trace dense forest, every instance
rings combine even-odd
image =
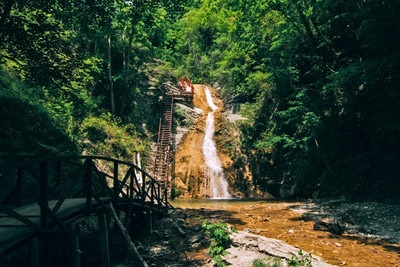
[[[189,76],[196,83],[207,83],[218,89],[226,104],[247,118],[240,122],[242,155],[235,155],[236,166],[248,165],[252,173],[254,186],[267,191],[270,185],[280,184],[288,195],[300,197],[348,196],[352,197],[399,198],[400,178],[400,89],[400,2],[373,0],[234,0],[141,0],[80,0],[2,0],[0,6],[0,155],[27,154],[69,155],[96,154],[131,160],[140,152],[145,161],[149,160],[150,144],[156,133],[163,91],[180,76]],[[225,149],[236,150],[228,144]]]

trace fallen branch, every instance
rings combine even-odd
[[[117,223],[120,230],[130,249],[133,253],[140,261],[141,262],[143,267],[148,267],[148,265],[144,260],[142,256],[140,255],[132,241],[127,231],[119,219],[112,205],[110,204],[109,203],[108,208],[110,211],[112,216],[115,220]]]

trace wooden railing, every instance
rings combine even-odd
[[[110,201],[117,204],[124,201],[136,202],[153,207],[172,207],[168,201],[166,188],[158,182],[145,171],[131,163],[115,159],[98,156],[84,156],[77,158],[40,159],[25,157],[18,157],[10,158],[0,157],[0,175],[2,183],[0,191],[1,210],[5,212],[10,208],[38,203],[41,208],[41,222],[45,228],[50,217],[56,220],[55,215],[67,198],[86,198],[86,211]],[[50,208],[49,200],[56,200],[56,204]]]
[[[84,157],[86,161],[87,167],[85,168],[93,168],[95,174],[101,179],[109,183],[112,182],[113,193],[112,197],[114,201],[118,201],[118,199],[129,199],[132,201],[137,201],[141,203],[148,203],[153,206],[164,207],[172,207],[168,201],[167,196],[167,188],[145,171],[142,169],[131,163],[119,160],[96,156],[91,156],[89,157]],[[108,165],[102,165],[103,169],[98,165],[100,161],[111,164],[112,174],[103,168],[111,167]],[[91,173],[88,169],[87,173]]]

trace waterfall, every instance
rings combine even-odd
[[[213,111],[208,113],[206,122],[205,135],[203,141],[202,147],[203,151],[203,155],[206,165],[208,169],[208,176],[206,175],[209,179],[210,195],[211,198],[217,198],[222,199],[231,198],[231,197],[228,191],[228,184],[225,178],[219,157],[218,157],[215,143],[213,139],[214,135],[214,113],[218,108],[214,103],[212,98],[211,93],[208,87],[206,87],[205,90],[206,97],[208,104]]]

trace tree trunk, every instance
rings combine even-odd
[[[129,91],[128,80],[128,69],[130,64],[129,63],[130,54],[129,52],[131,48],[131,38],[128,38],[128,42],[126,42],[126,38],[125,34],[126,32],[127,26],[125,26],[122,38],[123,42],[123,66],[124,84],[125,88],[123,88],[124,92],[121,104],[120,113],[121,116],[123,116],[124,110],[128,96]]]
[[[112,61],[111,52],[111,36],[109,36],[108,39],[108,57],[109,63],[108,67],[109,85],[111,101],[111,112],[114,116],[115,112],[115,103],[114,90],[112,76],[112,64],[111,59]]]

